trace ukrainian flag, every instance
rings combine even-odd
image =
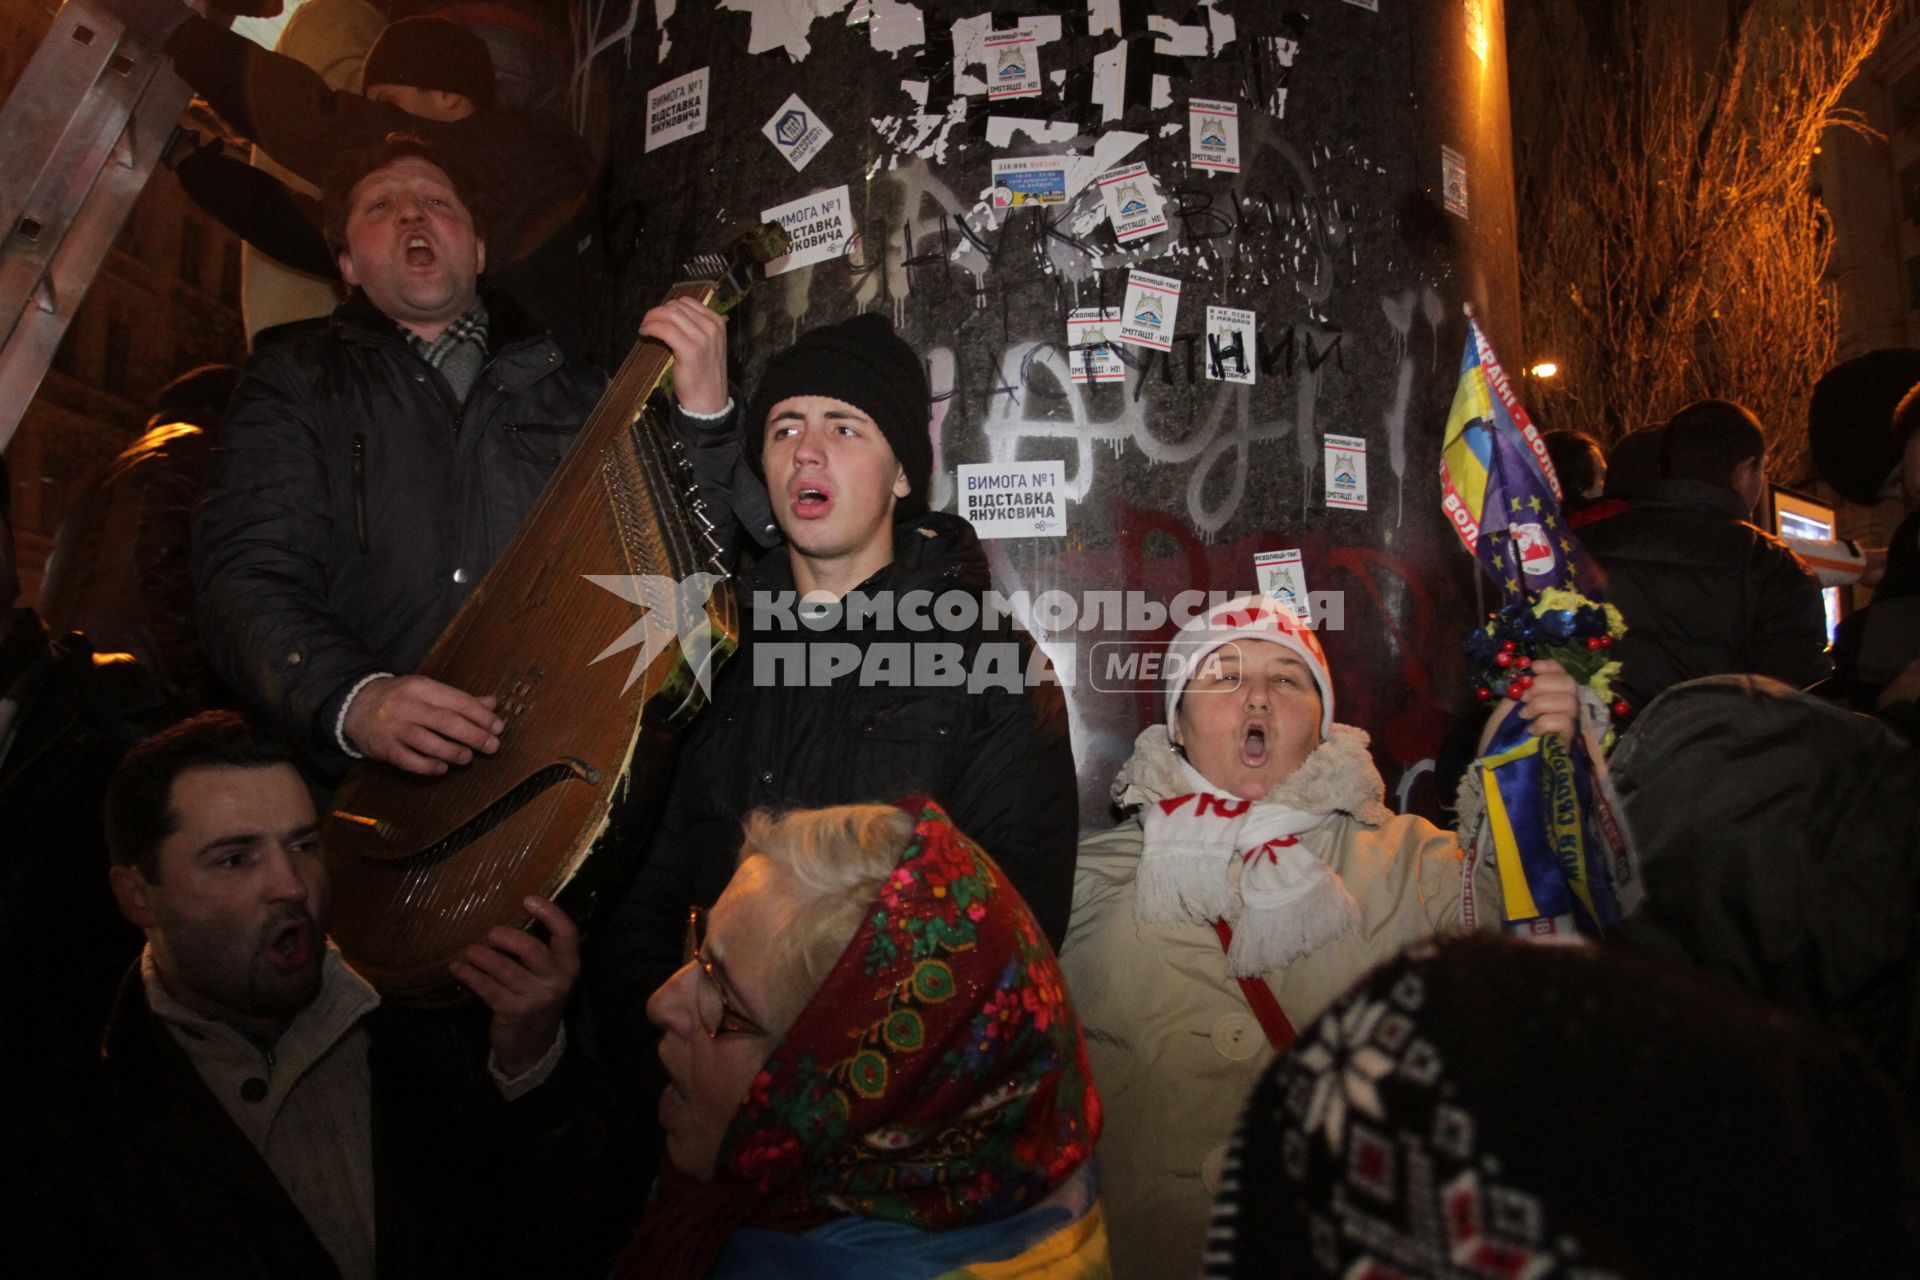
[[[1552,586],[1596,593],[1598,579],[1583,548],[1560,515],[1561,490],[1541,436],[1519,400],[1477,322],[1470,317],[1466,348],[1441,450],[1442,508],[1458,537],[1500,587],[1509,602]]]

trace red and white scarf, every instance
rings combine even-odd
[[[1273,798],[1287,789],[1284,785],[1264,799],[1250,801],[1223,794],[1186,761],[1171,759],[1183,793],[1156,797],[1142,810],[1144,844],[1136,880],[1135,920],[1144,925],[1227,922],[1234,927],[1227,963],[1233,977],[1255,977],[1278,969],[1328,943],[1359,923],[1359,909],[1339,876],[1300,842],[1300,837],[1327,822],[1337,810],[1332,805],[1298,808]]]

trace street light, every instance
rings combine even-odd
[[[1559,365],[1554,360],[1542,360],[1529,367],[1526,371],[1530,377],[1541,380],[1546,380],[1555,377],[1559,371]]]

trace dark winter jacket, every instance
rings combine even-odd
[[[334,1261],[269,1168],[150,1007],[136,965],[122,992],[102,1050],[93,1062],[47,1078],[0,1103],[10,1110],[8,1177],[17,1181],[8,1200],[10,1274],[25,1276],[107,1276],[169,1280],[330,1280],[338,1275]],[[385,1280],[582,1273],[569,1233],[578,1224],[568,1178],[591,1178],[592,1168],[568,1169],[581,1151],[599,1163],[596,1077],[570,1048],[546,1083],[510,1104],[503,1102],[484,1071],[484,1040],[450,1018],[382,1007],[366,1016],[379,1276]]]
[[[1635,709],[1679,681],[1726,673],[1756,673],[1802,688],[1828,674],[1825,622],[1817,581],[1781,541],[1748,522],[1740,498],[1724,486],[1671,478],[1650,484],[1624,513],[1584,526],[1580,537],[1607,574],[1607,599],[1621,610],[1629,630],[1618,651],[1624,672],[1618,686]]]
[[[1078,827],[1077,790],[1064,697],[1058,683],[1023,684],[1038,656],[1028,635],[1009,623],[957,633],[840,625],[827,630],[779,631],[779,616],[751,608],[755,592],[792,593],[794,585],[787,553],[775,549],[744,575],[740,588],[746,640],[717,680],[711,703],[685,738],[666,809],[637,882],[592,942],[596,954],[587,971],[603,1015],[628,1031],[642,1025],[640,1009],[652,989],[679,965],[688,907],[715,902],[731,876],[741,841],[741,821],[751,810],[891,801],[915,793],[929,794],[1001,865],[1057,948],[1063,937],[1072,895]],[[895,561],[855,590],[861,593],[962,590],[978,599],[989,585],[985,557],[970,524],[951,515],[936,512],[895,527]],[[996,657],[1016,688],[922,684],[910,672],[914,642],[955,643],[969,671]],[[812,688],[789,661],[810,646],[823,658],[831,645],[861,654],[862,666]],[[898,682],[877,673],[883,644],[908,663]]]
[[[252,711],[290,732],[324,768],[343,762],[333,731],[339,704],[359,678],[378,672],[410,673],[511,539],[606,385],[603,374],[565,357],[547,334],[527,331],[511,304],[489,294],[491,355],[463,406],[440,374],[413,350],[401,329],[358,294],[336,311],[326,329],[264,349],[250,361],[219,434],[194,527],[194,578],[202,644],[214,669]]]
[[[1920,751],[1871,717],[1850,713],[1765,679],[1725,676],[1678,685],[1644,709],[1613,753],[1611,766],[1642,865],[1647,901],[1621,928],[1623,939],[1639,948],[1702,968],[1859,1038],[1893,1078],[1920,1096]]]

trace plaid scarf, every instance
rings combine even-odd
[[[704,1277],[732,1232],[745,1226],[798,1233],[848,1213],[933,1230],[1000,1221],[1038,1203],[1089,1159],[1102,1121],[1078,1022],[1052,952],[1025,904],[988,857],[932,801],[913,797],[899,806],[918,818],[913,840],[835,967],[755,1078],[724,1136],[713,1183],[704,1185],[669,1169],[615,1270],[616,1277]]]
[[[413,349],[429,364],[441,372],[463,404],[487,358],[489,317],[484,302],[476,298],[472,307],[449,324],[436,339],[429,342],[408,331],[408,340]]]

